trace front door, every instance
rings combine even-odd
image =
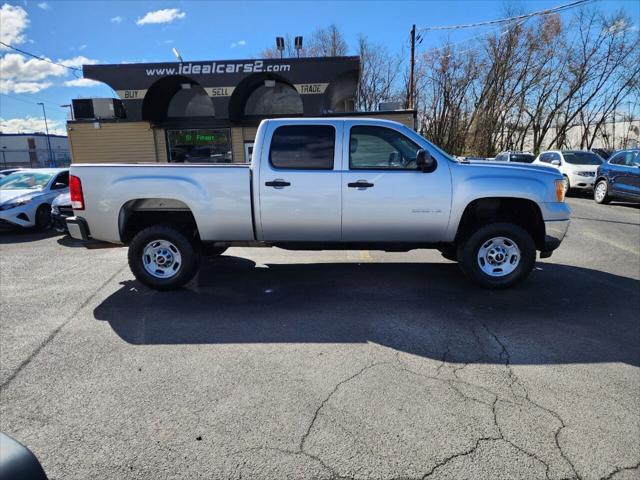
[[[277,121],[271,121],[266,132],[265,144],[270,149],[261,154],[259,175],[260,203],[259,213],[260,217],[261,239],[267,241],[339,241],[341,230],[341,173],[339,169],[341,158],[338,139],[342,136],[342,121],[336,122],[321,121],[292,125],[281,124]]]
[[[342,195],[342,241],[385,242],[428,242],[441,240],[448,225],[451,196],[451,182],[449,166],[445,160],[441,160],[433,172],[424,173],[416,169],[416,153],[421,147],[399,130],[390,126],[358,125],[351,121],[346,121],[344,128]]]
[[[638,162],[640,162],[640,158],[637,152],[633,151],[624,151],[617,154],[609,162],[616,167],[611,169],[611,177],[612,183],[611,187],[612,193],[617,193],[625,195],[632,195],[636,196],[640,195],[640,168],[638,168]]]

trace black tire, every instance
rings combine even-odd
[[[607,204],[612,200],[608,194],[608,183],[605,179],[601,179],[595,184],[594,189],[594,201],[599,204]],[[598,189],[601,184],[604,189],[604,196],[599,196]]]
[[[531,235],[523,228],[515,224],[506,222],[486,225],[479,228],[473,233],[459,246],[458,253],[459,265],[464,274],[474,282],[484,288],[502,289],[510,287],[525,279],[534,268],[536,256],[536,247]],[[482,246],[491,239],[496,237],[504,237],[515,243],[520,252],[520,259],[518,264],[512,272],[503,276],[492,276],[484,272],[479,264],[478,254]]]
[[[453,246],[449,246],[441,248],[439,250],[441,254],[445,259],[456,262],[458,261],[457,253],[457,249],[456,247],[452,245]]]
[[[128,262],[132,272],[138,281],[151,288],[162,291],[177,289],[188,283],[194,277],[198,270],[200,261],[200,255],[188,237],[174,227],[166,225],[155,225],[146,228],[137,233],[129,244],[128,257]],[[168,278],[159,278],[148,272],[144,265],[143,254],[146,247],[155,240],[164,240],[170,242],[178,251],[182,260],[175,274]]]
[[[51,205],[44,204],[39,206],[36,212],[35,219],[35,228],[39,231],[45,231],[51,228],[52,226]]]
[[[220,256],[226,251],[228,247],[216,247],[203,243],[200,248],[202,256],[210,258],[215,258]]]

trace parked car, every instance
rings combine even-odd
[[[68,191],[69,169],[42,169],[32,169],[16,172],[0,179],[0,225],[15,227],[35,227],[43,230],[51,227],[51,203],[61,192]]]
[[[597,203],[604,204],[613,199],[617,199],[628,200],[637,202],[640,201],[640,149],[631,149],[617,152],[611,156],[609,160],[601,165],[597,170],[595,187],[594,192],[594,199]]]
[[[218,253],[230,246],[276,246],[293,250],[344,249],[375,249],[389,251],[407,251],[417,248],[437,248],[448,258],[455,258],[466,275],[483,287],[504,288],[523,280],[533,270],[537,249],[545,259],[560,245],[570,222],[570,210],[564,202],[562,177],[555,168],[459,162],[410,129],[396,122],[370,119],[321,118],[265,120],[259,125],[251,165],[148,165],[140,164],[94,165],[71,165],[70,194],[75,216],[66,219],[71,237],[84,240],[93,239],[129,246],[129,266],[139,282],[162,291],[182,286],[196,275],[202,243],[219,247]]]
[[[527,163],[531,163],[535,160],[535,156],[529,152],[507,151],[502,152],[495,157],[494,161],[508,162]]]
[[[53,228],[60,233],[67,233],[66,218],[73,216],[73,211],[71,205],[71,201],[69,191],[67,191],[57,196],[52,202],[51,213]]]
[[[555,166],[563,175],[565,194],[571,189],[592,190],[594,186],[595,175],[598,167],[603,163],[603,159],[591,151],[571,150],[556,150],[554,151],[544,151],[536,158],[533,164],[543,164]]]

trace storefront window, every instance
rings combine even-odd
[[[187,129],[183,130],[168,130],[167,134],[169,146],[170,162],[185,163],[232,163],[233,159],[232,154],[230,129]]]
[[[279,82],[275,82],[272,86],[262,85],[252,92],[247,101],[245,107],[245,115],[260,115],[283,114],[303,114],[303,106],[301,98],[297,91],[292,87],[286,84]]]

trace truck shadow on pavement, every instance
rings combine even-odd
[[[225,256],[205,263],[199,275],[188,288],[170,292],[155,292],[134,281],[124,281],[119,289],[94,309],[94,318],[107,322],[124,341],[135,345],[158,344],[303,343],[373,343],[411,354],[459,363],[504,363],[506,354],[511,364],[545,364],[619,362],[640,366],[640,323],[637,316],[640,309],[640,281],[584,268],[540,262],[527,281],[511,290],[495,291],[478,289],[463,278],[454,263],[335,263],[258,265],[244,258]]]

